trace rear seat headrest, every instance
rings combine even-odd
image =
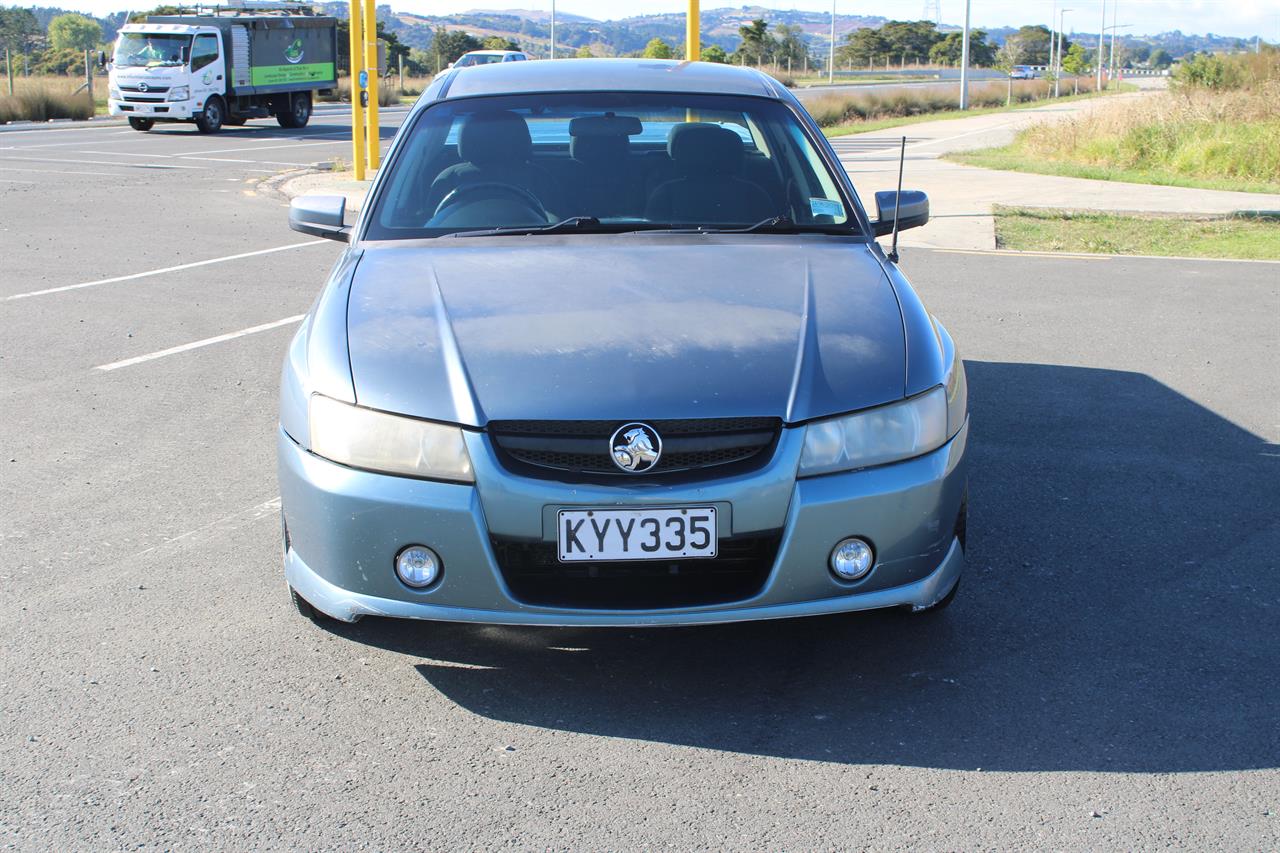
[[[531,137],[527,123],[516,113],[508,111],[494,111],[475,114],[467,118],[463,124],[458,137],[458,155],[464,161],[479,165],[527,162],[532,152]]]
[[[575,160],[585,163],[616,163],[627,158],[630,152],[629,138],[624,135],[584,135],[582,136],[572,136],[570,140],[570,156]]]
[[[673,126],[668,137],[668,154],[681,170],[689,174],[737,174],[742,170],[744,158],[744,146],[740,137],[734,132],[713,124],[705,123],[686,123]]]

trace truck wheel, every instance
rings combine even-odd
[[[293,129],[302,128],[308,124],[312,109],[312,98],[309,92],[294,94],[289,101],[287,111],[278,113],[277,120],[281,127]]]
[[[195,122],[199,131],[203,133],[216,133],[222,127],[226,113],[221,97],[213,96],[206,103],[201,113],[196,117]]]
[[[145,118],[130,117],[128,120],[130,126],[135,130],[145,132],[151,130],[155,124],[154,120]]]

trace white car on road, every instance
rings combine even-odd
[[[447,66],[446,71],[450,69],[509,62],[526,61],[533,58],[521,51],[498,50],[478,50],[465,53],[457,60]]]

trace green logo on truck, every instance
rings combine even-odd
[[[251,73],[251,86],[261,86],[296,83],[333,81],[336,75],[333,62],[254,67]]]
[[[294,64],[300,63],[304,55],[303,43],[301,39],[296,39],[285,49],[284,54],[285,58],[289,63]]]

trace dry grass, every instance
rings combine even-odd
[[[853,94],[826,94],[807,101],[805,106],[820,126],[829,127],[857,122],[922,115],[955,110],[957,94],[950,88],[904,88]],[[1002,80],[987,83],[973,84],[970,88],[970,105],[974,108],[1004,107],[1010,98],[1008,84]],[[1051,84],[1042,79],[1013,82],[1011,102],[1017,104],[1051,97]],[[1081,79],[1080,92],[1092,91],[1094,81]],[[1065,80],[1062,92],[1070,93],[1073,87]]]
[[[1101,107],[1064,122],[1040,124],[1023,131],[1011,146],[972,154],[975,165],[993,165],[996,161],[1024,163],[1026,171],[1090,171],[1088,176],[1159,183],[1199,182],[1199,185],[1275,192],[1280,185],[1280,52],[1219,59],[1225,71],[1210,76],[1212,85],[1182,81],[1170,92]],[[1224,87],[1220,82],[1224,77],[1234,82]]]
[[[0,95],[0,123],[19,121],[46,121],[52,119],[86,119],[94,116],[95,106],[87,93],[72,94],[81,81],[71,78],[54,77],[50,78],[15,78],[15,93],[12,97],[7,94],[7,87],[0,90],[5,93]],[[106,80],[95,80],[95,89],[100,88],[105,95]]]

